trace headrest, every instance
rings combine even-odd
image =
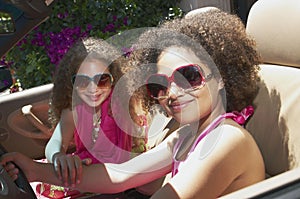
[[[288,65],[296,67],[300,67],[300,41],[299,37],[300,33],[300,0],[259,0],[251,7],[248,17],[247,25],[246,29],[250,36],[254,37],[257,43],[257,47],[265,63],[284,65]]]
[[[212,10],[218,10],[220,9],[215,7],[209,6],[207,7],[202,7],[191,11],[187,13],[186,12],[185,18],[190,18],[200,13],[206,12]]]

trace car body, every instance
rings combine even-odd
[[[264,62],[261,67],[261,88],[256,101],[258,105],[255,114],[250,120],[246,127],[253,135],[261,150],[266,164],[266,180],[221,198],[295,198],[300,196],[300,171],[297,167],[300,163],[300,135],[298,131],[298,125],[300,108],[297,102],[300,96],[299,81],[300,69],[300,40],[298,36],[300,32],[299,26],[300,16],[300,4],[295,0],[258,0],[251,9],[246,22],[247,31],[257,42],[259,51]],[[35,159],[43,158],[45,146],[51,135],[50,127],[48,120],[49,98],[53,85],[49,84],[10,94],[0,94],[0,142],[5,151],[17,151]],[[21,1],[12,1],[17,9],[13,15],[21,16],[14,23],[15,33],[1,33],[0,38],[0,56],[2,56],[31,30],[47,19],[51,11],[48,6],[53,1]],[[8,85],[12,84],[7,69],[2,69],[6,75],[2,78],[8,78]],[[6,4],[8,1],[0,0],[0,5]]]
[[[0,141],[2,146],[8,151],[19,151],[33,158],[39,158],[44,157],[44,147],[47,140],[51,135],[50,132],[43,131],[44,133],[39,129],[43,124],[43,127],[49,127],[48,122],[48,100],[52,85],[50,84],[18,92],[12,93],[10,94],[2,93],[0,101]],[[0,3],[2,12],[8,9],[12,17],[15,30],[10,33],[8,32],[0,36],[0,41],[1,45],[0,52],[1,57],[6,54],[9,50],[29,32],[47,19],[51,12],[51,8],[48,7],[53,1],[44,2],[46,1],[7,1],[1,0]],[[27,106],[28,107],[33,106],[32,110],[24,114],[24,109],[22,113],[22,108]],[[10,79],[8,71],[4,69],[6,72],[5,78]],[[35,122],[33,118],[39,118]],[[39,124],[38,128],[34,127]]]

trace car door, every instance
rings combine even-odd
[[[50,126],[48,122],[48,107],[49,96],[52,88],[52,84],[41,86],[19,92],[0,96],[0,144],[8,151],[18,151],[33,158],[39,158],[44,156],[44,147],[51,135]]]
[[[40,158],[44,157],[44,152],[45,146],[51,135],[52,134],[48,120],[49,97],[52,89],[52,83],[18,92],[12,93],[5,92],[0,94],[0,144],[8,151],[17,151],[33,158]],[[7,26],[1,26],[4,31],[0,31],[0,57],[2,57],[19,41],[30,31],[45,21],[49,17],[51,10],[49,6],[54,0],[46,1],[42,0],[30,1],[6,1],[0,0],[0,12],[9,14],[9,17],[4,17],[7,15],[1,15],[1,23],[10,20],[12,22],[8,24],[14,26],[10,32],[4,28]],[[6,72],[6,73],[3,77],[8,79],[7,74],[7,70],[1,70]]]

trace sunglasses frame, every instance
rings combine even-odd
[[[76,78],[79,77],[83,77],[89,80],[89,83],[84,87],[75,87],[81,89],[86,89],[92,81],[95,85],[97,85],[98,88],[110,88],[113,84],[113,80],[114,82],[113,76],[109,73],[99,73],[97,74],[92,77],[85,75],[73,75],[71,81],[73,86],[74,84],[75,86]],[[97,76],[103,76],[104,75],[108,75],[110,79],[110,86],[98,86],[98,82],[95,82]],[[99,80],[101,80],[101,77],[100,78]]]
[[[146,81],[146,85],[149,96],[153,98],[153,99],[160,100],[167,99],[168,97],[168,95],[167,95],[156,97],[152,95],[150,90],[148,87],[149,83],[149,78],[153,76],[159,76],[164,77],[166,78],[168,82],[168,86],[166,88],[167,91],[173,81],[176,85],[178,87],[184,91],[185,93],[189,93],[202,88],[208,80],[209,81],[213,76],[213,74],[211,73],[206,76],[204,76],[204,72],[202,68],[197,64],[187,64],[189,65],[184,65],[177,68],[172,72],[171,76],[168,76],[164,74],[153,74],[148,77]],[[175,77],[175,73],[178,73],[180,69],[188,67],[195,67],[195,66],[197,67],[201,77],[201,83],[200,85],[192,86],[189,88],[183,88],[177,84],[174,80],[175,80],[174,75]],[[188,80],[187,82],[189,82]]]

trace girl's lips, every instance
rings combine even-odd
[[[194,100],[188,100],[190,101],[177,102],[173,102],[169,105],[170,109],[171,109],[175,112],[179,112],[180,111],[187,106],[189,106],[187,105],[193,101]]]
[[[100,97],[102,95],[92,95],[88,96],[91,101],[97,101]]]

